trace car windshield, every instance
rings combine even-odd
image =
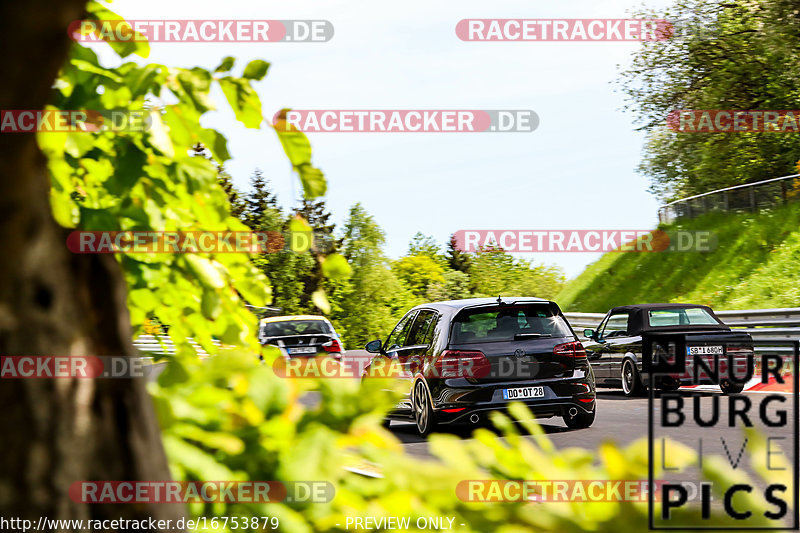
[[[471,309],[460,312],[454,320],[452,342],[457,344],[507,341],[545,337],[567,337],[572,336],[572,332],[564,319],[558,315],[554,315],[550,307],[545,305],[516,305],[499,307]]]
[[[718,325],[719,323],[708,311],[702,308],[671,308],[667,309],[653,309],[648,312],[649,327],[661,327],[689,325]]]
[[[263,325],[262,336],[266,337],[289,336],[293,335],[316,334],[330,334],[331,332],[326,322],[319,320],[293,320],[289,321],[284,321],[268,322]]]

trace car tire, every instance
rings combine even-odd
[[[735,383],[728,379],[722,379],[719,384],[722,393],[727,395],[741,393],[744,388],[744,383]]]
[[[581,412],[579,409],[579,413],[573,417],[566,415],[563,416],[564,423],[571,429],[584,429],[590,427],[593,423],[595,419],[595,411],[585,412]]]
[[[676,380],[677,381],[666,383],[661,383],[658,389],[664,392],[674,392],[678,390],[681,386],[680,382]]]
[[[428,435],[436,428],[436,423],[430,399],[425,385],[423,381],[418,381],[415,386],[413,398],[414,418],[418,433],[422,436]]]
[[[643,396],[645,389],[641,381],[641,378],[632,359],[625,359],[622,365],[621,372],[622,388],[626,397],[630,397]]]

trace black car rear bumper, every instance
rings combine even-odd
[[[475,414],[479,420],[486,420],[491,411],[506,412],[510,403],[518,401],[526,405],[536,418],[544,418],[569,415],[570,409],[575,408],[579,412],[592,412],[596,405],[594,382],[589,375],[580,372],[578,376],[572,378],[547,380],[496,383],[465,386],[454,386],[451,379],[438,390],[435,384],[431,392],[434,397],[434,410],[437,421],[442,424],[476,423]],[[544,388],[545,396],[540,398],[532,398],[516,400],[508,400],[503,398],[502,390],[532,386],[540,386]]]
[[[576,413],[588,413],[595,410],[595,401],[592,397],[590,402],[581,402],[577,400],[555,401],[518,400],[525,404],[536,418],[564,417],[569,415],[571,409],[576,409]],[[449,413],[443,410],[435,411],[437,423],[444,425],[469,424],[475,424],[489,420],[490,414],[496,411],[506,413],[508,409],[508,403],[504,404],[476,405],[455,413]]]

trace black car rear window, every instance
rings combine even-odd
[[[719,323],[712,315],[702,308],[669,308],[667,309],[653,309],[648,312],[648,322],[650,327],[674,326],[693,325],[718,325]]]
[[[265,323],[261,334],[266,337],[273,337],[297,335],[312,334],[330,334],[330,329],[325,321],[319,320],[294,320],[290,321],[269,322]]]
[[[464,310],[457,315],[453,322],[451,342],[456,344],[469,343],[495,342],[546,337],[571,337],[572,333],[565,320],[560,315],[554,315],[552,309],[545,305],[516,305],[514,306],[496,306]]]

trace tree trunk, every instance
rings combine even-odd
[[[67,491],[73,482],[85,480],[167,480],[169,473],[153,408],[142,379],[1,379],[0,384],[0,433],[3,444],[0,456],[0,515],[6,518],[137,518],[176,519],[183,515],[184,507],[172,504],[83,504],[72,501]],[[72,255],[65,246],[67,231],[54,223],[49,202],[49,177],[33,133],[1,133],[0,138],[0,345],[1,356],[18,355],[132,355],[131,335],[125,297],[125,285],[119,265],[111,255]],[[70,41],[66,29],[71,21],[82,18],[86,0],[5,0],[0,3],[0,48],[3,52],[3,81],[0,85],[0,110],[40,109],[47,103],[56,74],[66,58]]]

